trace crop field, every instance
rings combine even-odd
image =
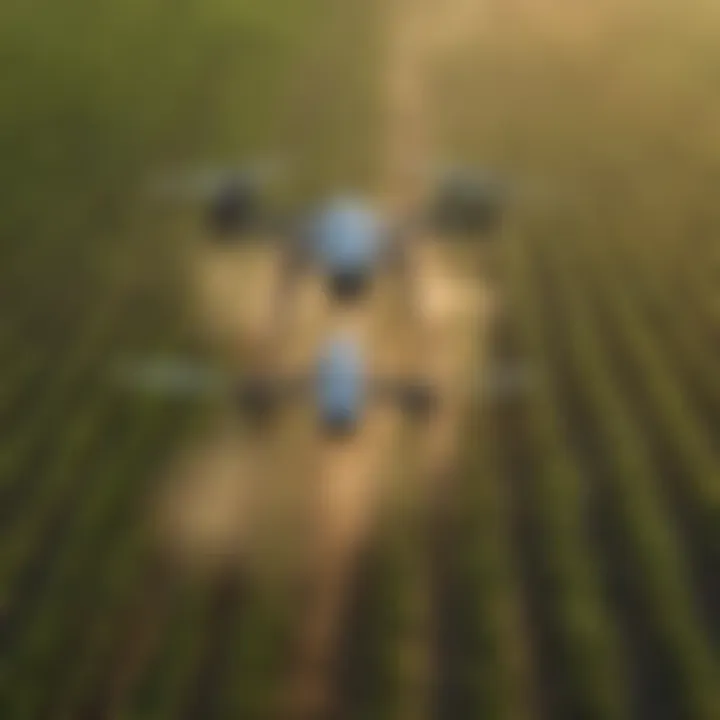
[[[469,251],[495,293],[495,318],[482,350],[488,367],[521,367],[531,380],[522,390],[472,405],[449,503],[423,524],[385,522],[366,555],[342,635],[336,676],[343,720],[717,720],[720,715],[720,212],[715,190],[720,182],[720,13],[709,0],[663,1],[476,0],[469,40],[453,43],[430,70],[429,103],[443,155],[496,168],[509,176],[513,191],[506,226],[497,241]],[[0,4],[0,188],[0,364],[0,720],[269,720],[284,682],[294,599],[231,577],[190,582],[156,557],[147,510],[163,468],[179,449],[212,421],[213,410],[119,393],[107,379],[114,362],[125,355],[203,350],[202,334],[185,311],[186,278],[178,249],[192,234],[193,213],[162,211],[143,189],[153,174],[174,163],[279,155],[292,164],[293,203],[332,189],[374,188],[382,162],[382,42],[391,19],[381,0],[125,0],[43,0]],[[411,438],[400,458],[414,457]]]
[[[183,223],[143,194],[150,177],[178,161],[222,163],[227,159],[283,153],[303,181],[299,191],[310,193],[330,183],[364,179],[370,173],[371,94],[367,88],[371,64],[360,63],[360,54],[372,54],[371,5],[319,2],[170,1],[70,2],[5,3],[0,11],[3,62],[2,99],[2,290],[2,466],[0,718],[250,717],[272,690],[269,669],[279,630],[264,601],[245,609],[210,586],[169,585],[153,561],[145,507],[160,467],[188,434],[205,422],[202,410],[119,394],[109,381],[113,365],[122,356],[197,348],[197,332],[183,315],[183,272],[177,261],[178,225]],[[343,41],[352,31],[359,45],[348,50]]]
[[[716,235],[720,229],[714,190],[718,169],[718,95],[711,88],[720,63],[715,42],[720,17],[708,3],[496,3],[476,46],[439,74],[437,86],[446,110],[445,134],[457,154],[500,166],[519,183],[512,220],[487,262],[501,301],[492,351],[497,358],[519,358],[535,372],[533,391],[481,413],[475,441],[480,458],[467,488],[478,504],[468,514],[477,544],[464,552],[474,571],[463,571],[479,598],[471,607],[482,638],[468,649],[480,664],[463,688],[478,709],[473,717],[622,718],[714,718],[720,714],[718,557],[717,552],[720,432],[717,384],[718,279]],[[459,636],[469,634],[460,619]]]

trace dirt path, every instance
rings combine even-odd
[[[333,710],[332,666],[356,562],[371,530],[381,502],[386,501],[388,488],[377,484],[386,476],[401,425],[399,412],[391,408],[373,408],[359,436],[347,446],[322,448],[319,458],[318,525],[321,529],[317,555],[315,595],[303,631],[296,670],[286,697],[289,705],[287,717],[308,719],[324,717]],[[379,369],[427,370],[441,387],[447,403],[420,443],[424,454],[419,463],[420,481],[442,479],[456,452],[457,432],[465,400],[468,376],[473,371],[474,343],[483,312],[488,308],[489,295],[474,277],[461,276],[462,258],[426,238],[418,241],[413,258],[419,279],[418,298],[423,326],[418,338],[409,330],[407,317],[401,317],[388,292],[353,318],[335,318],[335,324],[350,325],[361,334]],[[432,116],[426,84],[431,61],[450,46],[472,36],[471,28],[480,4],[477,0],[457,0],[453,3],[394,1],[389,29],[387,70],[385,74],[386,124],[382,153],[385,161],[380,191],[380,203],[390,215],[402,215],[422,203],[433,159]],[[427,658],[414,662],[416,678],[410,682],[418,688],[432,671]],[[428,648],[429,619],[417,626],[423,638],[410,638],[408,644]],[[418,720],[420,706],[430,706],[420,696],[407,717]],[[429,597],[421,579],[417,596],[420,602]],[[416,357],[428,358],[429,366],[417,367]],[[415,481],[409,492],[416,493],[421,490]],[[439,487],[427,485],[426,491],[436,493]],[[419,612],[429,618],[429,607]]]
[[[358,435],[347,443],[329,445],[316,436],[306,408],[294,409],[272,446],[258,447],[254,440],[237,440],[237,426],[230,420],[182,459],[160,510],[167,546],[192,566],[247,559],[247,545],[255,543],[260,566],[284,552],[271,544],[283,526],[282,543],[303,545],[291,562],[310,561],[308,606],[300,627],[296,661],[284,699],[283,717],[317,719],[332,703],[332,667],[356,561],[382,505],[396,489],[383,482],[392,461],[402,423],[396,408],[372,407]],[[463,262],[456,252],[424,238],[417,243],[413,257],[419,280],[418,299],[423,326],[419,336],[409,324],[388,283],[383,279],[368,306],[343,314],[329,307],[318,278],[308,278],[301,289],[282,363],[288,370],[307,368],[323,336],[336,329],[354,333],[366,347],[373,367],[379,370],[428,370],[444,390],[445,407],[425,433],[418,481],[441,478],[455,455],[457,432],[466,395],[465,381],[474,361],[473,342],[486,298],[474,277],[462,277]],[[390,213],[403,213],[422,202],[435,153],[427,82],[433,61],[471,36],[482,0],[394,0],[388,27],[386,70],[383,74],[386,114],[381,153],[384,163],[379,191],[379,204]],[[270,329],[268,323],[275,257],[268,249],[202,250],[192,261],[196,319],[231,363],[233,356],[245,357]],[[430,501],[425,492],[437,492],[440,487],[414,483],[408,490]],[[428,623],[421,623],[414,644],[427,648]],[[420,663],[419,676],[432,672],[427,663]],[[261,524],[250,530],[250,522],[262,516]],[[430,363],[418,368],[417,356]],[[419,586],[418,599],[428,597]]]

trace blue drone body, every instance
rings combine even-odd
[[[325,278],[329,294],[336,300],[343,302],[355,302],[365,296],[377,271],[394,259],[400,259],[402,251],[398,238],[373,210],[364,203],[349,196],[339,196],[320,206],[301,226],[294,237],[287,258],[285,281],[284,285],[296,277],[301,269],[311,266],[320,271]]]
[[[365,274],[371,272],[381,256],[383,230],[375,215],[360,203],[349,199],[342,198],[331,202],[319,212],[310,227],[313,260],[329,274]]]
[[[316,402],[321,424],[331,429],[348,430],[356,426],[364,408],[367,391],[366,375],[362,355],[357,344],[352,338],[338,337],[330,340],[323,350],[317,363],[315,381]]]

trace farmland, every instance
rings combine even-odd
[[[576,3],[485,0],[471,37],[431,68],[430,104],[443,152],[503,169],[519,186],[499,242],[474,252],[500,301],[485,351],[490,366],[505,362],[531,368],[533,383],[525,392],[472,407],[449,512],[433,517],[432,533],[410,523],[385,523],[366,556],[346,628],[337,682],[347,718],[486,718],[494,720],[713,720],[720,717],[720,384],[718,373],[720,218],[714,191],[720,174],[719,15],[709,2]],[[230,579],[188,583],[157,563],[145,517],[160,471],[179,447],[213,420],[209,411],[118,393],[106,380],[114,360],[126,353],[202,351],[198,331],[184,312],[184,271],[176,249],[193,233],[191,213],[163,213],[141,192],[149,176],[173,162],[281,154],[292,162],[296,201],[345,184],[374,188],[381,164],[380,43],[388,20],[380,3],[276,0],[100,1],[5,3],[0,10],[0,46],[6,71],[0,80],[2,166],[0,292],[3,302],[0,461],[0,718],[11,720],[266,718],[283,680],[292,614],[289,599]],[[432,658],[427,676],[404,660],[410,645],[413,657]]]
[[[217,703],[219,716],[245,716],[271,691],[262,662],[279,630],[261,602],[247,610],[212,587],[169,583],[154,563],[146,509],[158,472],[188,435],[205,423],[204,411],[118,393],[109,381],[114,363],[126,355],[198,349],[197,332],[185,316],[183,273],[176,247],[185,235],[185,219],[162,211],[143,191],[154,175],[177,162],[223,162],[225,158],[286,153],[306,193],[346,178],[361,181],[369,174],[370,112],[369,70],[341,42],[351,29],[362,41],[357,52],[371,53],[373,13],[334,8],[332,3],[167,2],[7,4],[0,10],[5,64],[13,72],[3,73],[2,294],[6,310],[2,336],[4,376],[2,406],[2,633],[0,711],[3,718],[154,717],[190,716],[206,691]],[[228,644],[226,666],[207,676],[206,669]],[[353,148],[334,164],[340,145]]]

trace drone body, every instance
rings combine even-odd
[[[355,429],[364,410],[367,392],[366,371],[360,349],[351,338],[339,337],[330,340],[323,350],[317,364],[315,380],[315,391],[317,399],[317,407],[320,424],[334,434],[347,434]]]
[[[289,218],[268,211],[264,192],[274,174],[268,168],[245,166],[200,177],[195,191],[204,204],[206,227],[212,240],[227,246],[242,242],[244,238],[273,238],[279,242],[281,274],[276,294],[279,314],[284,313],[292,302],[291,296],[300,275],[311,268],[323,274],[327,295],[335,302],[345,305],[361,303],[369,295],[377,275],[387,268],[398,273],[402,283],[412,283],[408,251],[414,236],[429,229],[434,237],[447,236],[474,238],[488,235],[498,226],[505,197],[499,184],[488,174],[471,168],[455,167],[439,178],[427,208],[414,208],[412,217],[387,219],[360,195],[348,194],[330,197],[299,217]]]
[[[319,273],[324,281],[326,294],[334,301],[344,305],[355,304],[367,298],[372,288],[374,278],[384,269],[401,267],[405,256],[406,247],[401,233],[389,226],[373,208],[361,199],[348,196],[337,196],[321,205],[284,238],[280,249],[283,254],[282,272],[280,280],[280,294],[288,293],[303,272],[313,270]]]
[[[389,401],[414,418],[422,419],[428,416],[435,406],[437,399],[433,387],[421,379],[397,377],[378,377],[368,371],[362,349],[356,338],[338,333],[327,340],[321,350],[314,366],[310,371],[291,378],[254,377],[245,379],[239,384],[238,393],[241,411],[256,425],[267,425],[275,415],[281,404],[309,394],[321,430],[327,437],[337,438],[351,436],[361,425],[369,402]]]

